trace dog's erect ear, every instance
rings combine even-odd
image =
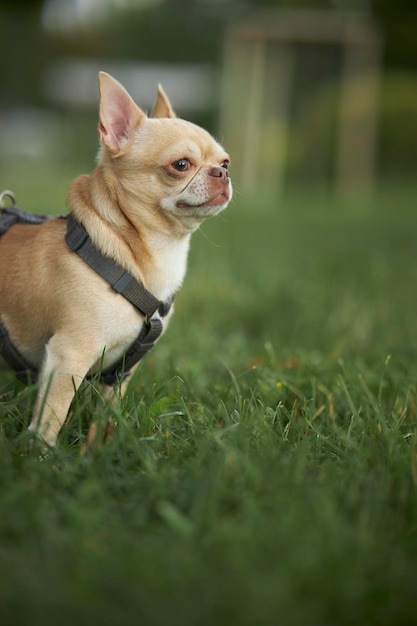
[[[120,152],[124,145],[130,138],[133,130],[145,119],[146,115],[134,102],[122,85],[108,74],[104,72],[99,72],[100,109],[99,110],[99,130],[100,142],[112,152],[116,154]]]
[[[176,115],[171,106],[170,102],[161,85],[159,83],[157,97],[152,110],[151,117],[156,118],[175,118]]]

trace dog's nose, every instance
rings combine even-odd
[[[227,169],[223,167],[215,166],[217,167],[213,167],[210,173],[213,177],[220,178],[224,183],[228,182],[229,178],[229,173]]]

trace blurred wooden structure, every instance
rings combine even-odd
[[[334,55],[337,49],[339,62],[331,80],[338,84],[335,143],[333,151],[332,178],[337,191],[343,195],[372,192],[375,181],[378,97],[381,72],[381,35],[376,25],[366,14],[344,13],[333,11],[274,10],[254,12],[228,28],[225,40],[225,54],[222,95],[222,116],[221,125],[227,147],[232,155],[234,175],[241,189],[254,191],[267,187],[281,194],[286,184],[289,147],[292,140],[292,120],[296,81],[300,79],[300,63],[297,53],[299,46],[319,47],[329,55]],[[360,83],[360,107],[356,100]],[[317,80],[323,79],[317,71]]]

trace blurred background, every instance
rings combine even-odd
[[[151,108],[158,82],[163,84],[179,115],[204,125],[224,143],[232,156],[234,182],[239,190],[256,193],[261,188],[279,196],[292,189],[326,187],[343,196],[373,193],[381,181],[414,182],[417,160],[417,12],[411,0],[193,0],[1,0],[0,5],[1,42],[0,71],[0,186],[11,185],[2,176],[41,164],[50,168],[90,169],[97,144],[97,71],[103,69],[113,74],[124,85],[143,108]]]
[[[231,174],[235,193],[230,207],[218,219],[208,220],[193,238],[186,284],[176,300],[175,330],[161,343],[183,376],[194,376],[195,354],[208,365],[209,355],[217,371],[219,354],[238,370],[270,359],[271,347],[294,368],[306,351],[332,361],[358,355],[384,362],[387,354],[416,355],[415,314],[417,309],[416,188],[417,148],[417,11],[407,0],[89,0],[0,0],[1,45],[0,72],[0,189],[13,189],[21,208],[37,213],[65,213],[65,191],[72,177],[92,171],[97,150],[98,70],[107,70],[121,82],[144,109],[150,110],[161,81],[179,115],[204,126],[223,142],[231,157]],[[182,351],[176,344],[182,336]]]

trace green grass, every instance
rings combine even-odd
[[[317,626],[414,624],[417,620],[417,522],[416,359],[417,261],[415,209],[417,189],[386,188],[375,203],[350,204],[308,194],[282,201],[237,196],[227,213],[204,225],[194,236],[187,279],[176,301],[176,313],[168,332],[140,367],[129,395],[118,409],[112,411],[92,388],[86,385],[74,403],[73,416],[63,431],[55,457],[39,462],[35,454],[25,453],[26,431],[34,390],[22,388],[4,375],[0,384],[0,623],[6,626],[95,624],[290,625]],[[17,192],[23,209],[62,212],[64,181],[56,175],[50,189],[27,176],[19,180],[10,171],[5,183]],[[118,424],[113,438],[106,446],[82,457],[79,452],[92,414],[102,426],[111,413]]]

